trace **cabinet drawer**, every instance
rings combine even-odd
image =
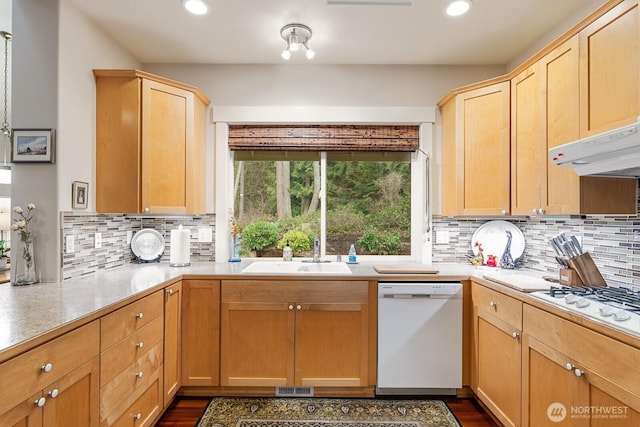
[[[160,413],[162,408],[161,402],[162,400],[162,387],[159,375],[131,405],[127,407],[115,421],[106,425],[110,427],[142,427],[151,426]]]
[[[489,313],[519,329],[522,329],[522,302],[501,293],[485,287],[473,281],[472,292],[472,297],[474,306],[481,310]]]
[[[60,378],[92,358],[99,354],[99,323],[95,321],[59,337],[21,355],[0,364],[0,413],[3,413]]]
[[[101,356],[101,380],[104,385],[109,382],[126,368],[131,365],[138,359],[151,350],[154,346],[162,341],[163,333],[163,323],[161,317],[158,317],[150,323],[103,352]]]
[[[523,332],[572,359],[579,368],[586,372],[587,376],[594,373],[614,384],[640,397],[640,371],[637,366],[640,359],[640,350],[594,331],[544,311],[524,304]]]
[[[163,291],[159,291],[124,307],[106,316],[101,319],[101,351],[105,350],[151,322],[156,318],[162,315],[163,311]]]
[[[106,417],[114,412],[126,397],[135,394],[137,390],[145,387],[148,383],[149,378],[159,375],[161,370],[163,349],[162,344],[157,344],[144,355],[119,374],[111,381],[103,385],[101,392],[101,410],[102,418]]]

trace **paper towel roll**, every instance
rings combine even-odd
[[[181,225],[178,229],[171,230],[170,253],[170,266],[186,266],[190,265],[190,234],[189,230],[183,229]]]

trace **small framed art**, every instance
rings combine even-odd
[[[86,209],[88,201],[88,188],[89,184],[87,182],[73,181],[72,186],[72,209]]]
[[[12,140],[11,161],[14,163],[32,163],[36,162],[49,163],[54,163],[55,157],[54,155],[55,151],[55,131],[52,129],[13,129],[12,134]]]

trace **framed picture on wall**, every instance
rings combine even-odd
[[[88,188],[89,184],[87,182],[73,181],[72,186],[72,209],[86,209],[88,202]]]
[[[54,163],[55,157],[54,155],[55,151],[54,141],[56,132],[52,129],[13,129],[12,140],[11,161],[14,163],[35,163],[39,162],[46,163]]]

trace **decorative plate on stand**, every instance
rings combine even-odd
[[[485,265],[489,255],[494,255],[499,260],[504,252],[508,241],[508,237],[506,231],[510,231],[512,236],[511,249],[511,255],[514,260],[518,258],[524,253],[525,245],[525,239],[521,230],[514,224],[504,220],[493,220],[483,224],[474,233],[471,241],[471,245],[474,255],[477,255],[479,251],[476,243],[482,244]]]
[[[165,241],[163,236],[158,231],[151,229],[142,229],[136,233],[135,233],[131,241],[131,249],[138,259],[139,262],[144,262],[159,261],[165,248]]]

